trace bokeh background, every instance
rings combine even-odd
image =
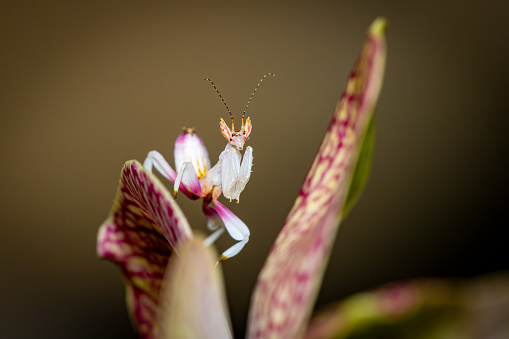
[[[173,164],[173,143],[182,126],[194,127],[206,143],[213,163],[226,144],[218,129],[218,120],[228,114],[205,76],[213,79],[238,118],[261,75],[276,72],[277,78],[265,80],[248,110],[255,126],[249,143],[254,149],[254,172],[239,204],[228,205],[252,230],[251,240],[239,256],[223,264],[235,334],[243,337],[250,296],[258,273],[289,210],[323,136],[349,72],[361,48],[367,27],[379,14],[389,18],[387,72],[377,111],[377,136],[371,178],[360,201],[340,229],[316,307],[387,282],[424,276],[467,277],[508,268],[508,105],[509,47],[508,6],[501,1],[429,1],[345,1],[157,2],[1,2],[0,7],[0,136],[2,229],[0,239],[0,338],[135,338],[125,310],[123,285],[118,269],[109,262],[97,260],[95,252],[96,232],[110,210],[123,163],[130,159],[143,160],[147,152],[156,148]],[[189,202],[183,197],[179,201],[195,229],[204,230],[205,221],[198,202]],[[222,251],[233,242],[225,236],[217,245]]]

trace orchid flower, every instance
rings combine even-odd
[[[385,19],[379,18],[370,26],[362,53],[349,77],[346,89],[337,106],[323,141],[291,211],[260,274],[252,299],[248,325],[247,338],[299,338],[304,335],[339,224],[351,208],[363,188],[368,174],[373,138],[373,112],[381,87],[385,62]],[[176,202],[161,182],[141,163],[131,160],[124,165],[115,202],[108,218],[99,230],[97,248],[99,256],[113,261],[121,267],[126,283],[127,305],[141,338],[230,338],[229,320],[219,266],[215,268],[216,258],[212,248],[204,245],[199,236],[194,236],[188,222]],[[187,196],[200,196],[200,185],[193,186],[192,180],[177,185]],[[227,218],[221,217],[222,210],[216,199],[213,203],[227,229],[228,218],[235,218],[232,212]],[[171,180],[177,182],[177,174],[165,168],[159,168]],[[151,161],[156,167],[161,164],[156,161]]]

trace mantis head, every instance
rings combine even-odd
[[[220,120],[220,128],[222,134],[230,144],[240,150],[242,150],[245,142],[249,137],[251,133],[252,129],[252,124],[250,118],[248,117],[244,124],[243,120],[241,129],[236,130],[234,129],[233,120],[232,121],[232,128],[230,129],[222,118]]]
[[[240,150],[242,150],[245,142],[249,137],[251,133],[252,129],[252,125],[251,121],[249,117],[244,121],[245,113],[254,95],[262,82],[266,77],[270,75],[275,77],[275,74],[271,73],[266,73],[261,79],[255,88],[251,96],[248,101],[246,106],[243,112],[242,119],[242,124],[241,129],[235,130],[234,125],[234,120],[233,116],[226,103],[222,97],[218,89],[210,79],[204,79],[211,83],[218,94],[221,100],[225,106],[230,115],[232,122],[232,126],[230,129],[225,122],[221,117],[220,122],[220,128],[222,134],[230,144]]]

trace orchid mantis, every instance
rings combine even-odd
[[[207,150],[203,142],[196,134],[194,129],[184,128],[183,134],[178,137],[175,143],[174,153],[176,173],[160,153],[156,151],[149,152],[143,166],[151,172],[153,167],[163,176],[174,183],[174,197],[176,198],[179,190],[193,200],[203,198],[202,209],[207,218],[207,225],[210,231],[214,231],[204,242],[211,245],[226,229],[232,238],[238,242],[223,252],[219,260],[223,261],[238,254],[249,240],[250,232],[245,223],[217,200],[222,193],[230,202],[234,199],[239,203],[239,197],[249,180],[253,163],[253,150],[251,146],[247,146],[243,158],[241,152],[252,131],[252,124],[250,118],[245,119],[245,113],[253,97],[263,80],[268,76],[276,76],[271,73],[267,73],[261,79],[255,88],[243,112],[241,128],[236,130],[234,126],[234,118],[225,101],[214,83],[209,79],[204,79],[211,83],[225,106],[231,118],[232,124],[230,129],[221,117],[219,126],[222,134],[227,139],[227,144],[218,161],[212,168]],[[208,205],[213,202],[215,209]]]

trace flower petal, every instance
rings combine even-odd
[[[180,243],[188,241],[192,234],[187,220],[174,200],[166,189],[157,178],[145,169],[139,162],[133,160],[127,162],[123,167],[116,198],[110,215],[100,228],[98,235],[97,251],[99,256],[113,261],[120,266],[126,279],[126,296],[130,314],[142,338],[152,338],[156,327],[157,305],[162,279],[170,255]]]
[[[182,246],[181,255],[171,259],[165,276],[160,302],[162,308],[161,315],[162,332],[160,338],[232,338],[229,326],[229,315],[226,302],[223,280],[219,266],[215,268],[217,254],[209,247],[203,246],[203,240],[198,237],[192,239]]]
[[[460,318],[460,306],[458,302],[458,295],[450,281],[430,280],[417,281],[395,284],[373,291],[356,294],[337,304],[330,307],[314,316],[306,332],[305,339],[348,338],[374,338],[378,337],[399,338],[425,338],[450,337],[443,333],[454,334],[453,338],[463,338],[456,333],[460,329],[457,325]]]
[[[284,225],[260,274],[253,297],[249,319],[248,338],[298,338],[302,336],[317,294],[336,231],[342,217],[359,151],[381,87],[385,60],[384,19],[377,19],[368,30],[368,37],[361,55],[348,81],[346,90],[339,102],[323,142],[302,187],[298,197]]]
[[[355,295],[318,313],[312,320],[306,332],[305,339],[357,338],[422,338],[507,338],[509,334],[509,274],[502,274],[483,276],[474,280],[459,281],[434,279],[413,281],[389,285],[370,292],[366,292]]]

